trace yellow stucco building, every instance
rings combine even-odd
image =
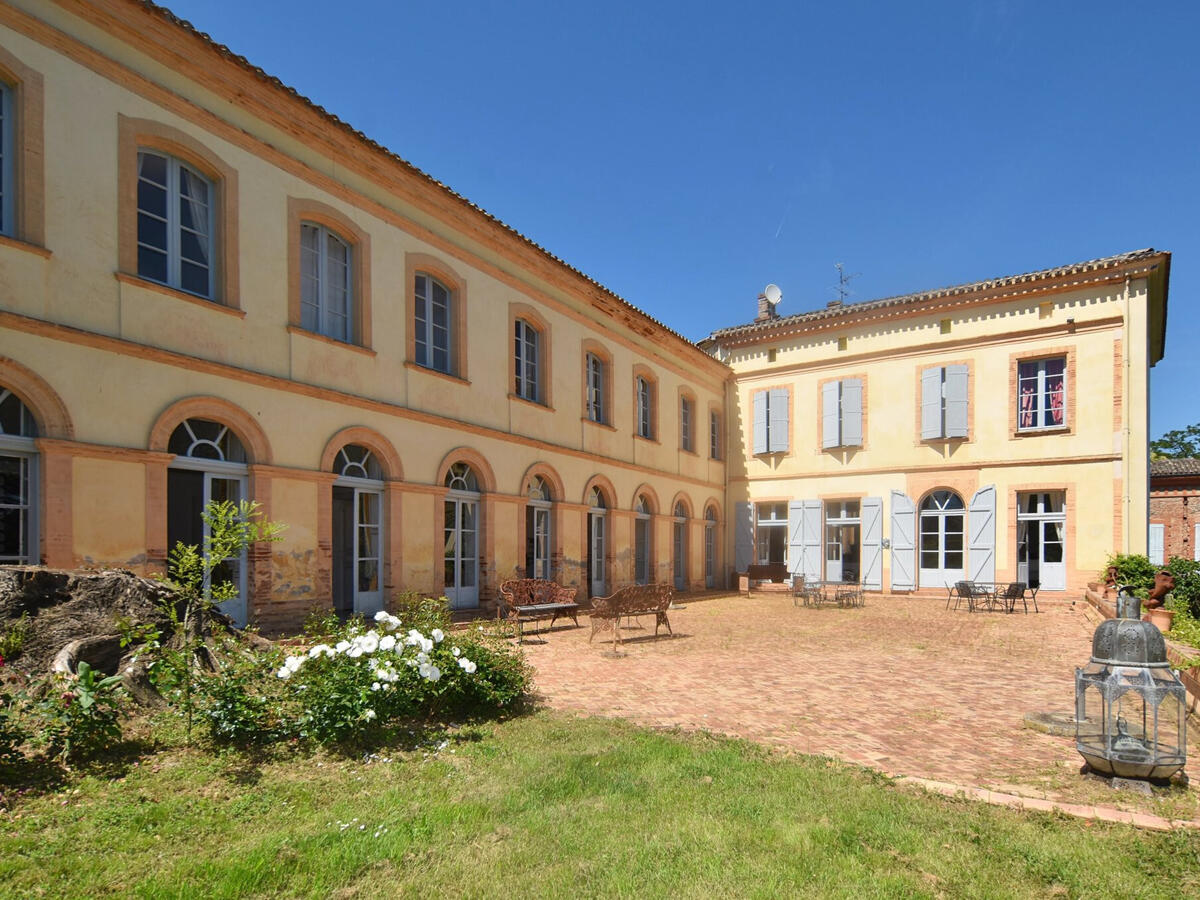
[[[1045,588],[1054,534],[1060,534],[1063,588],[1083,581],[1111,549],[1145,549],[1146,370],[1161,355],[1169,255],[1149,252],[1018,278],[781,319],[773,314],[695,345],[161,8],[134,0],[7,0],[0,12],[0,561],[160,570],[174,541],[202,538],[201,507],[210,498],[251,498],[287,529],[281,543],[258,545],[228,568],[242,589],[233,616],[272,629],[294,628],[312,608],[372,612],[398,589],[447,595],[457,608],[487,606],[505,577],[548,576],[594,596],[631,582],[670,581],[685,591],[726,585],[730,571],[754,558],[787,560],[794,570],[900,589],[932,583],[914,549],[937,513],[938,578],[956,571],[1013,572],[1032,522],[1039,522],[1039,563]],[[970,509],[958,528],[953,497]]]

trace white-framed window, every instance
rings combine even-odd
[[[928,368],[921,372],[921,439],[926,440],[942,438],[966,438],[968,428],[968,366],[959,364]]]
[[[1158,567],[1165,563],[1165,525],[1160,523],[1150,523],[1148,533],[1148,557],[1150,562]]]
[[[635,381],[636,405],[636,421],[637,435],[648,439],[653,439],[653,384],[648,378],[638,375]]]
[[[354,338],[354,326],[352,310],[352,246],[326,226],[304,221],[301,225],[301,326],[305,329],[342,342],[352,342]]]
[[[634,507],[635,517],[635,583],[640,584],[650,584],[651,554],[651,506],[647,498],[643,495],[639,495]]]
[[[515,322],[515,392],[517,396],[535,403],[540,401],[539,382],[540,332],[526,320],[517,318]]]
[[[0,564],[37,564],[40,559],[38,540],[38,455],[34,441],[38,434],[36,422],[26,405],[7,388],[0,386]]]
[[[598,423],[607,423],[607,412],[604,401],[605,387],[605,368],[604,361],[597,355],[588,352],[586,356],[586,376],[587,380],[586,413],[589,420]]]
[[[710,458],[716,460],[721,459],[721,442],[720,419],[719,413],[714,410],[710,412]]]
[[[753,441],[754,455],[787,451],[789,446],[790,392],[788,388],[774,388],[753,393]]]
[[[552,494],[548,483],[540,476],[534,476],[530,483],[526,516],[526,567],[527,577],[552,580]]]
[[[14,159],[16,152],[16,124],[13,110],[15,106],[13,88],[0,81],[0,234],[11,236],[15,235],[16,188]]]
[[[1067,382],[1065,356],[1018,362],[1017,411],[1018,430],[1032,430],[1064,427],[1068,424],[1066,420]]]
[[[786,562],[788,535],[788,503],[761,503],[756,505],[755,558],[758,564],[778,564]]]
[[[692,452],[694,448],[693,423],[694,401],[689,397],[685,396],[681,398],[680,413],[681,446],[684,451]]]
[[[139,149],[138,154],[137,211],[137,270],[139,276],[207,299],[214,298],[213,248],[214,244],[214,192],[212,183],[192,167],[170,155],[150,149]]]
[[[863,381],[860,377],[828,382],[822,385],[822,449],[841,447],[860,447],[863,442]]]
[[[425,274],[417,274],[415,280],[414,330],[415,342],[415,361],[418,365],[448,374],[452,373],[454,362],[451,350],[451,327],[452,297],[450,289],[433,277]]]

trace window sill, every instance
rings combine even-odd
[[[415,362],[407,361],[403,364],[406,369],[408,369],[450,381],[460,385],[469,386],[471,383],[467,380],[456,375],[444,372],[414,363]]]
[[[680,447],[680,452],[688,455],[694,457],[698,457],[699,455],[697,451],[693,449],[683,448],[685,447]]]
[[[219,302],[194,295],[148,279],[122,272],[115,272],[115,278],[119,283],[145,289],[166,296],[208,309],[238,318],[245,318],[245,311]]]
[[[509,393],[507,398],[511,401],[516,401],[543,411],[554,412],[554,408],[546,404],[526,398],[514,393]]]
[[[288,333],[347,350],[373,357],[377,355],[373,349],[331,338],[308,330],[296,325],[287,325]]]
[[[634,433],[635,440],[655,445],[661,445],[661,441],[655,438]]]
[[[1071,429],[1070,425],[1063,425],[1059,426],[1048,426],[1036,428],[1028,428],[1015,430],[1012,435],[1015,438],[1031,436],[1060,434],[1071,433]]]
[[[39,245],[6,235],[0,234],[0,246],[8,247],[42,257],[42,258],[47,259],[53,255],[51,251]]]
[[[594,420],[586,416],[581,417],[581,421],[589,425],[615,432],[617,429],[612,425],[606,422]]]

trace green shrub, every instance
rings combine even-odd
[[[11,768],[20,764],[25,759],[21,749],[28,739],[28,735],[22,726],[18,714],[17,699],[0,686],[0,769]]]
[[[278,679],[267,676],[263,672],[282,664],[283,652],[275,650],[262,653],[245,651],[231,638],[227,638],[217,646],[217,657],[221,662],[219,670],[198,680],[200,714],[207,727],[210,739],[215,743],[241,745],[266,744],[286,736],[284,701],[286,696]]]
[[[1153,585],[1155,572],[1159,570],[1144,554],[1111,554],[1106,561],[1106,567],[1100,574],[1100,581],[1106,581],[1108,567],[1117,566],[1117,587],[1132,586],[1136,595],[1144,598]]]
[[[1193,620],[1200,620],[1200,562],[1180,557],[1172,557],[1165,567],[1175,578],[1175,586],[1172,591],[1177,607],[1182,606]]]
[[[66,761],[93,756],[121,737],[119,721],[123,710],[123,692],[120,675],[100,677],[86,661],[79,661],[75,677],[58,673],[35,689],[42,697],[32,705],[30,732],[36,744],[42,747],[49,756]]]
[[[22,650],[30,632],[30,624],[27,612],[23,613],[19,618],[8,625],[0,635],[0,666],[18,656]]]
[[[438,598],[424,596],[415,591],[406,591],[395,594],[390,605],[392,615],[399,619],[405,628],[414,628],[428,635],[435,627],[446,632],[450,627],[450,613],[448,600],[444,597]]]

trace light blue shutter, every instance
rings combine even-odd
[[[807,582],[816,582],[821,580],[822,543],[821,537],[822,523],[822,505],[820,500],[806,500],[802,502],[802,530],[803,574]]]
[[[928,440],[943,437],[942,418],[942,390],[943,370],[940,366],[923,370],[921,376],[921,440]]]
[[[840,418],[840,382],[833,381],[822,384],[822,448],[827,449],[837,447],[841,445],[841,438],[839,426]]]
[[[789,445],[789,389],[784,388],[770,390],[768,415],[769,413],[768,444],[769,452],[787,452]]]
[[[788,505],[788,524],[787,567],[791,575],[804,575],[803,559],[804,555],[803,530],[803,501],[790,501]]]
[[[863,383],[861,378],[854,378],[841,381],[841,405],[842,419],[841,424],[842,438],[841,442],[843,446],[852,447],[861,447],[863,443],[863,409],[862,405]]]
[[[964,438],[968,436],[968,367],[960,364],[946,366],[945,393],[945,425],[947,438]]]
[[[995,572],[996,490],[994,486],[987,486],[978,490],[972,498],[968,511],[968,547],[970,580],[982,582],[995,582]]]
[[[915,583],[914,575],[915,567],[914,539],[916,520],[915,506],[912,500],[900,491],[893,490],[890,495],[891,515],[891,563],[890,580],[892,590],[913,590]]]
[[[1148,557],[1151,563],[1155,565],[1161,565],[1164,563],[1165,551],[1165,525],[1160,523],[1149,524],[1149,532]]]
[[[753,507],[751,503],[738,501],[735,505],[735,570],[739,573],[747,573],[749,565],[753,562],[754,536]]]
[[[768,452],[767,413],[768,391],[761,391],[753,394],[753,454],[763,454]]]
[[[860,579],[864,587],[875,590],[882,590],[882,498],[867,497],[861,501],[862,531],[862,549],[863,555]]]

